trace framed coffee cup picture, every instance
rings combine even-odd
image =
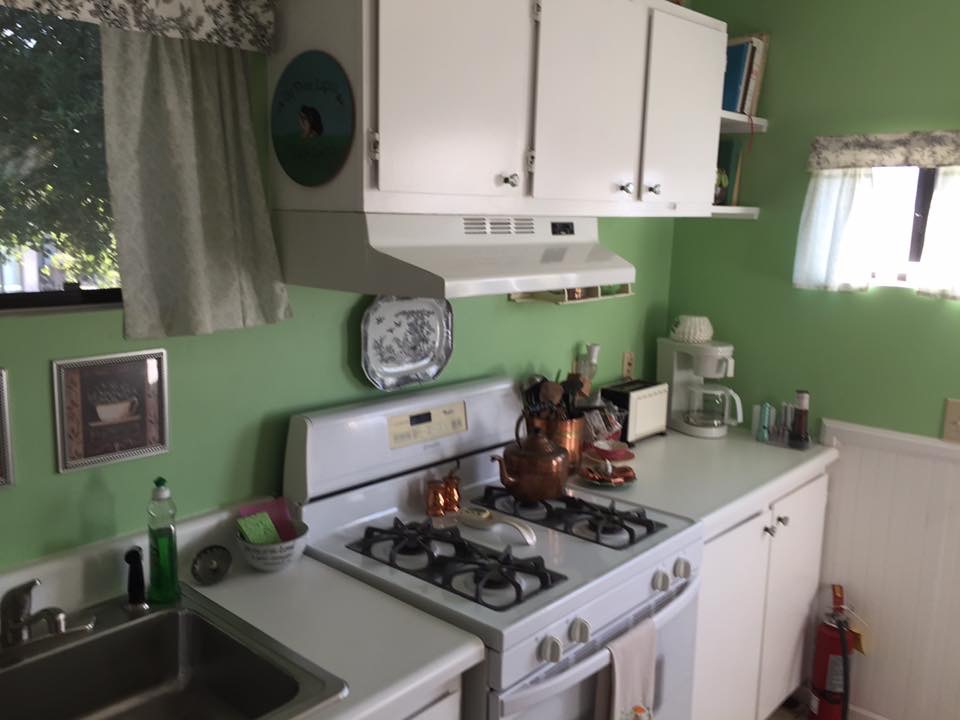
[[[164,453],[168,451],[167,368],[166,353],[163,349],[53,362],[53,369],[59,472],[65,472],[82,468]]]

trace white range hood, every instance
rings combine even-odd
[[[635,267],[599,243],[596,218],[433,215],[285,210],[274,213],[286,281],[291,284],[373,294],[451,298],[631,283],[635,280]]]

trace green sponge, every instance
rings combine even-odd
[[[282,542],[279,534],[272,520],[267,512],[259,512],[248,516],[238,518],[237,522],[241,533],[245,540],[252,544],[274,544]]]

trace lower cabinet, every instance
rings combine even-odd
[[[461,693],[459,690],[445,696],[413,716],[408,720],[460,720],[461,716]]]
[[[708,541],[703,556],[694,687],[694,719],[699,720],[764,720],[802,683],[804,648],[816,610],[828,481],[824,474],[768,505],[758,507],[756,513]]]

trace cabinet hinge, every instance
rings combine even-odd
[[[379,161],[381,157],[381,151],[380,136],[379,132],[372,130],[368,130],[369,146],[369,150],[370,160]]]
[[[526,168],[528,173],[535,173],[535,150],[529,150],[526,154]]]
[[[542,4],[541,0],[532,0],[532,17],[535,22],[540,22],[542,17]]]

